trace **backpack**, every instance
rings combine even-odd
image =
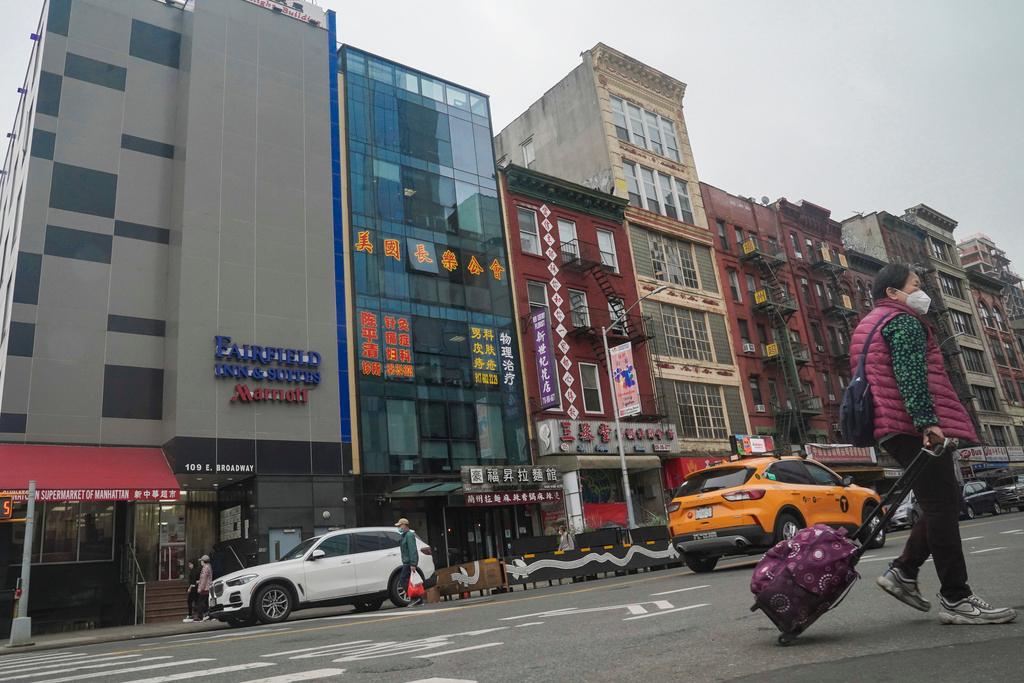
[[[873,326],[863,347],[855,374],[844,392],[840,408],[840,428],[844,441],[858,447],[867,447],[875,445],[874,432],[874,404],[865,369],[867,354],[874,336],[877,330],[900,313],[884,317]]]

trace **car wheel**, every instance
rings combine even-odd
[[[260,589],[256,595],[253,607],[256,616],[259,621],[265,624],[279,623],[285,621],[293,609],[293,599],[287,588],[279,584],[270,584]]]
[[[883,528],[880,532],[868,547],[871,549],[881,548],[885,546],[887,532]],[[862,516],[862,522],[868,519],[877,508],[873,504],[869,504],[865,506]],[[876,517],[874,526],[872,527],[877,530],[877,524],[878,520]]]
[[[355,611],[360,613],[378,611],[382,606],[384,600],[378,599],[373,599],[371,600],[365,600],[354,603]]]
[[[400,572],[396,571],[389,582],[388,587],[389,600],[397,607],[405,607],[409,605],[410,601],[407,594],[408,585],[400,585]]]
[[[784,540],[791,540],[802,527],[799,519],[791,513],[786,512],[781,514],[777,517],[774,532],[774,543],[778,543]]]
[[[716,556],[697,556],[686,554],[684,558],[685,563],[689,569],[696,573],[705,573],[713,571],[717,564],[720,558]]]
[[[965,511],[967,519],[975,519],[976,515],[974,508],[970,505],[967,505]]]
[[[1003,511],[999,502],[995,502],[993,505],[992,515],[998,515],[1002,514]]]

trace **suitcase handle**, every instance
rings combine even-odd
[[[946,454],[955,452],[959,445],[958,439],[946,438],[943,443],[932,449],[922,448],[903,474],[894,484],[888,493],[853,535],[853,539],[859,539],[865,531],[871,530],[870,535],[862,541],[855,555],[855,560],[859,560],[861,556],[876,538],[880,531],[885,528],[894,515],[899,505],[903,502],[920,475],[932,460],[942,457]],[[872,526],[873,521],[881,510],[883,514],[877,525]]]

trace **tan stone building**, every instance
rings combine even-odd
[[[692,464],[728,453],[730,434],[747,433],[749,426],[727,322],[723,291],[729,285],[719,281],[698,177],[683,114],[684,83],[601,43],[582,54],[582,62],[497,135],[494,146],[499,165],[515,163],[629,199],[624,228],[628,233],[631,255],[609,253],[605,244],[593,245],[603,262],[632,257],[640,297],[665,284],[665,290],[643,302],[642,309],[647,320],[659,406],[668,421],[678,426],[683,458],[664,463],[668,482]],[[636,302],[622,301],[627,308]]]

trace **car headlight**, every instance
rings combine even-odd
[[[240,586],[248,583],[257,578],[258,578],[258,574],[248,574],[226,581],[226,586]]]

